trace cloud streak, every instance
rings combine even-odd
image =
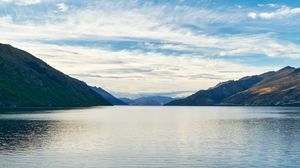
[[[40,1],[42,0],[0,0],[0,4],[1,2],[4,3],[10,3],[15,5],[22,6],[34,5],[42,2]]]
[[[280,8],[274,11],[270,12],[259,12],[261,13],[252,12],[248,13],[248,17],[249,17],[253,19],[259,18],[264,19],[280,19],[293,16],[298,15],[300,14],[300,8],[292,8],[285,6],[281,6]],[[274,3],[272,7],[276,7]]]

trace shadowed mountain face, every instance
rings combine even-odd
[[[92,89],[97,93],[107,100],[109,102],[114,105],[127,105],[127,103],[125,103],[122,101],[118,99],[112,95],[110,93],[99,87],[91,87],[91,89]]]
[[[160,96],[152,96],[148,97],[143,97],[133,100],[126,98],[120,98],[120,100],[121,100],[129,105],[143,105],[154,106],[158,106],[163,105],[173,100],[174,99],[170,97]]]
[[[178,100],[175,100],[165,105],[187,105],[194,106],[217,105],[259,105],[263,106],[268,105],[300,105],[300,70],[292,67],[286,67],[276,72],[270,72],[255,76],[246,77],[235,81],[230,81],[221,83],[214,87],[207,90],[202,90],[186,98]]]
[[[51,67],[41,60],[24,51],[20,50],[9,45],[0,44],[0,107],[75,107],[101,105],[111,105],[106,100],[91,89],[83,82],[68,76]]]

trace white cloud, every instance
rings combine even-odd
[[[278,4],[271,3],[267,4],[257,4],[258,7],[264,7],[277,8],[281,6]]]
[[[254,19],[258,18],[265,19],[282,18],[296,15],[300,14],[300,8],[290,8],[286,6],[282,6],[282,7],[276,10],[277,11],[269,12],[263,12],[259,13],[253,12],[248,13],[248,17]]]
[[[216,35],[209,35],[202,33],[196,34],[189,30],[178,28],[171,24],[165,24],[165,20],[160,18],[165,14],[160,14],[161,11],[155,11],[153,15],[145,14],[139,10],[133,11],[115,11],[111,12],[103,11],[82,10],[67,16],[63,22],[56,23],[36,24],[26,24],[20,25],[12,23],[6,16],[2,23],[0,29],[2,39],[18,41],[32,41],[70,39],[86,39],[86,38],[114,40],[130,38],[135,39],[151,39],[161,41],[167,41],[180,44],[182,45],[163,44],[159,46],[163,49],[184,50],[188,50],[192,52],[199,51],[203,52],[204,56],[218,55],[235,56],[239,56],[244,54],[248,55],[254,53],[261,54],[272,57],[281,57],[300,58],[299,46],[298,45],[282,41],[279,41],[270,34],[242,35],[232,35],[228,36]]]
[[[67,4],[63,3],[59,3],[56,5],[59,12],[66,12],[69,8],[69,6]]]
[[[1,2],[8,3],[12,3],[16,5],[23,6],[32,5],[36,4],[41,3],[41,0],[0,0],[0,2],[3,1]]]
[[[257,15],[255,12],[250,12],[249,14],[248,12],[248,17],[253,18],[251,19],[256,19]]]
[[[3,24],[8,24],[12,25],[13,23],[12,18],[9,16],[2,16],[4,17],[0,17],[0,22],[1,26]]]
[[[269,57],[276,57],[287,58],[300,59],[300,46],[296,44],[282,41],[272,38],[272,34],[263,34],[259,35],[255,35],[230,37],[228,40],[226,40],[219,44],[221,46],[225,46],[222,51],[220,51],[219,55],[222,56],[232,56],[255,55],[259,54],[260,55],[265,55]],[[226,41],[230,41],[230,45],[226,45]]]

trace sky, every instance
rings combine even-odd
[[[242,77],[279,69],[288,65],[296,67],[300,67],[300,0],[253,0],[249,1],[239,0],[108,0],[0,0],[0,43],[5,43],[23,49],[46,62],[57,69],[92,86],[99,86],[109,91],[118,97],[128,97],[133,98],[141,96],[160,95],[179,97],[191,94],[201,89],[212,87],[220,82],[230,80],[236,80]]]

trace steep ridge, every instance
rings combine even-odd
[[[96,93],[85,83],[76,79],[72,78],[53,68],[41,60],[24,51],[5,44],[0,44],[0,107],[76,107],[102,105],[111,105],[105,99]]]

